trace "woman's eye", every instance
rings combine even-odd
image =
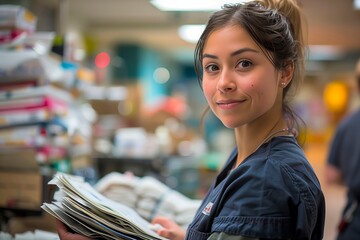
[[[213,64],[211,65],[209,65],[205,67],[205,70],[208,72],[213,72],[219,70],[218,66],[217,66]]]
[[[238,67],[243,68],[248,68],[252,66],[252,63],[250,61],[246,60],[243,60],[238,63]]]

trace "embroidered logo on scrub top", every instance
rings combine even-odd
[[[203,210],[202,213],[206,215],[210,215],[211,207],[212,209],[213,203],[211,202],[209,202]]]

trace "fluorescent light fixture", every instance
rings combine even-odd
[[[178,32],[179,36],[184,40],[191,43],[196,43],[199,39],[201,35],[205,28],[205,25],[183,25],[179,27]]]
[[[344,53],[343,49],[337,46],[329,45],[310,45],[309,48],[309,58],[310,60],[319,61],[328,61],[340,59],[344,54]]]
[[[354,9],[359,10],[360,10],[360,0],[354,0],[353,3],[353,5]]]
[[[249,1],[250,0],[240,0],[236,1],[226,0],[150,0],[151,5],[152,4],[159,9],[163,11],[215,11],[221,9],[221,8],[224,4],[241,3]]]

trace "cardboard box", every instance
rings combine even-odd
[[[12,171],[7,172],[3,171],[0,171],[0,207],[6,208],[25,209],[31,209],[38,210],[43,201],[43,178],[39,172]]]
[[[14,236],[15,234],[24,233],[29,231],[33,232],[37,230],[52,232],[56,233],[56,227],[55,218],[49,214],[48,215],[47,213],[40,216],[36,216],[16,217],[12,217],[9,221],[7,225],[7,231]]]
[[[22,148],[8,147],[1,147],[0,150],[0,167],[1,171],[7,171],[5,172],[12,171],[16,171],[14,172],[21,171],[26,171],[37,172],[39,169],[39,165],[36,159],[37,157],[37,153],[35,148],[26,147]]]
[[[40,166],[36,159],[36,149],[32,148],[13,148],[10,147],[6,148],[0,148],[0,208],[5,208],[17,210],[41,210],[40,206],[45,201],[50,198],[47,190],[47,183],[50,178],[41,174]]]
[[[9,147],[7,148],[0,148],[0,214],[2,217],[3,223],[7,225],[6,230],[13,234],[36,229],[50,230],[54,230],[54,222],[49,222],[42,216],[43,212],[41,206],[43,202],[49,202],[53,198],[54,188],[48,186],[47,182],[53,178],[43,174],[40,166],[36,160],[36,153],[35,149],[27,148],[15,148]],[[48,174],[51,175],[50,171]]]

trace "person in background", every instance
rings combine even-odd
[[[332,184],[344,184],[347,189],[347,201],[344,208],[341,221],[338,226],[338,240],[356,240],[360,239],[360,210],[359,206],[360,196],[360,149],[358,145],[360,142],[360,108],[343,119],[338,126],[334,135],[329,149],[325,175],[327,183]],[[358,88],[357,90],[360,92],[360,59],[359,59],[355,70]]]
[[[206,195],[192,222],[185,231],[172,220],[164,217],[156,217],[151,223],[162,226],[156,231],[159,235],[172,240],[237,239],[322,239],[325,219],[325,201],[319,181],[296,138],[297,133],[302,123],[301,119],[293,111],[288,102],[289,94],[302,83],[304,67],[304,44],[301,23],[301,10],[295,0],[260,0],[241,4],[225,5],[211,16],[206,27],[197,44],[195,51],[195,66],[203,92],[210,108],[226,127],[235,130],[236,146]],[[58,233],[62,240],[86,239],[79,235],[70,233],[64,225],[58,221]]]

